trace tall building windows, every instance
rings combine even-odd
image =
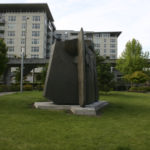
[[[31,58],[39,58],[39,55],[37,54],[31,54]]]
[[[16,25],[11,23],[12,24],[8,24],[8,29],[14,29]]]
[[[95,42],[94,47],[99,48],[100,46],[100,44],[96,43]]]
[[[117,51],[114,49],[110,49],[110,53],[115,53]]]
[[[22,21],[26,21],[27,16],[26,18],[26,16],[22,16]]]
[[[116,39],[110,39],[111,44],[112,43],[116,42]]]
[[[103,32],[102,37],[110,37],[110,34],[108,33],[104,33]]]
[[[32,24],[32,29],[40,29],[40,24]]]
[[[7,44],[14,44],[14,39],[7,39]]]
[[[8,36],[15,36],[15,31],[8,31]]]
[[[16,16],[8,16],[8,21],[16,21]]]
[[[21,44],[25,44],[25,39],[21,39]]]
[[[105,42],[108,40],[104,39],[104,43]]]
[[[106,49],[104,49],[104,53],[106,53]]]
[[[26,29],[26,24],[24,22],[22,25],[22,29]]]
[[[39,47],[31,47],[31,52],[39,52]]]
[[[112,59],[116,59],[116,55],[110,55],[111,60]]]
[[[32,36],[36,36],[34,37],[40,36],[40,31],[32,31]]]
[[[8,47],[8,52],[14,52],[14,47]]]
[[[111,48],[115,48],[117,46],[114,44],[110,44],[110,46]]]
[[[25,36],[25,31],[22,31],[22,34],[20,35]]]
[[[40,21],[40,16],[33,16],[32,19],[34,21]]]
[[[39,44],[40,43],[39,39],[32,39],[32,44]]]

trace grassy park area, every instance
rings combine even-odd
[[[123,92],[111,92],[107,94],[102,94],[100,98],[102,100],[107,100],[110,104],[105,108],[101,111],[100,115],[95,117],[87,116],[78,116],[62,111],[58,111],[38,110],[33,108],[33,102],[40,101],[46,101],[42,96],[42,92],[35,91],[31,92],[18,93],[11,95],[0,96],[0,149],[3,150],[149,150],[150,148],[150,94]]]

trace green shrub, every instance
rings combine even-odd
[[[23,86],[23,90],[28,91],[34,90],[33,89],[33,88],[31,84],[27,84]]]
[[[44,89],[44,85],[37,85],[36,88],[36,90],[43,90]]]
[[[10,87],[10,91],[19,91],[20,89],[20,85],[11,85]]]
[[[139,87],[132,87],[128,90],[131,92],[150,92],[150,87],[146,86],[141,86]]]
[[[5,92],[9,91],[9,87],[6,85],[0,85],[0,92]]]

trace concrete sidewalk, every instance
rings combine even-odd
[[[13,94],[17,92],[2,92],[1,91],[0,96]]]

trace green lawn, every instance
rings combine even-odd
[[[107,100],[110,104],[105,108],[101,111],[101,115],[96,117],[84,116],[78,116],[67,113],[62,111],[58,111],[38,110],[32,107],[33,102],[38,101],[44,101],[44,99],[41,92],[25,92],[22,94],[18,93],[11,95],[1,96],[0,99],[0,150],[150,150],[150,94],[145,94],[122,92],[112,92],[106,95],[101,95],[101,100]]]

